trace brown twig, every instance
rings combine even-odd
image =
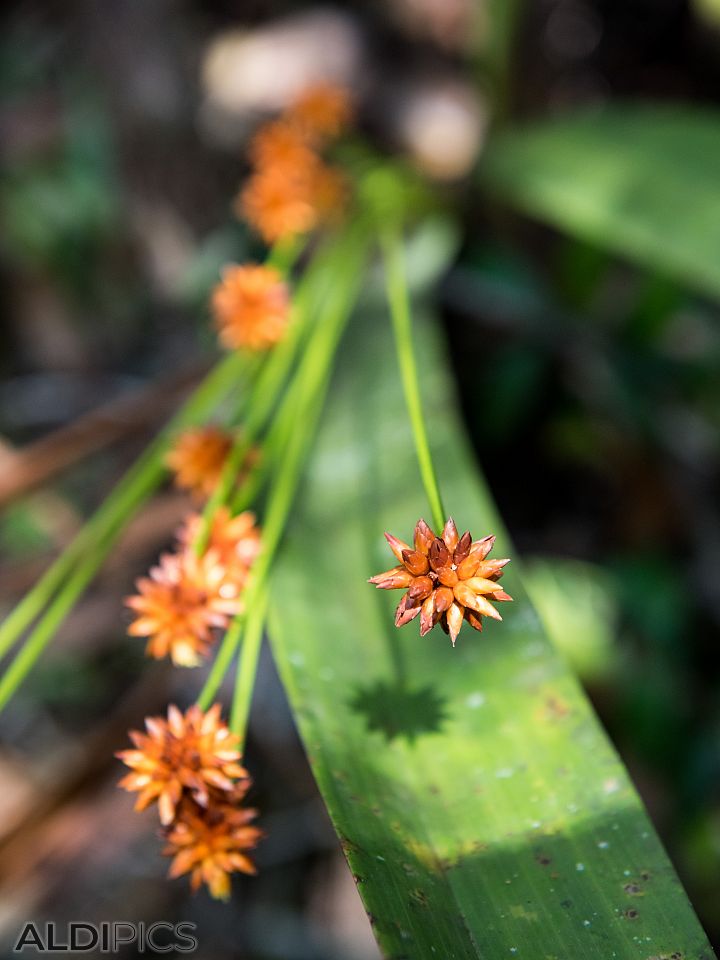
[[[162,416],[173,408],[179,396],[198,380],[204,371],[196,367],[108,402],[24,448],[17,450],[0,449],[0,508],[33,490],[85,457],[109,446],[126,436],[144,428],[155,425]]]

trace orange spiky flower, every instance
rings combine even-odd
[[[314,208],[309,187],[310,178],[306,170],[301,173],[289,172],[281,167],[271,167],[260,171],[251,176],[235,201],[235,210],[238,216],[247,220],[268,244],[309,232],[317,224],[317,212]]]
[[[240,780],[248,779],[249,774],[240,764],[239,740],[220,719],[220,706],[217,704],[204,714],[197,705],[191,706],[184,715],[174,704],[168,707],[167,720],[161,717],[148,717],[145,721],[147,732],[130,731],[129,735],[136,749],[120,751],[116,754],[131,770],[118,784],[124,789],[138,794],[134,808],[140,812],[156,801],[161,823],[167,826],[174,821],[183,793],[188,791],[199,808],[206,808],[217,794],[234,796]]]
[[[321,143],[336,138],[350,122],[353,111],[350,97],[347,90],[334,84],[322,82],[305,89],[286,113],[287,120],[296,126],[310,142]]]
[[[220,481],[225,464],[234,442],[233,434],[214,425],[187,429],[177,437],[165,460],[166,464],[175,473],[174,482],[179,488],[187,490],[200,500],[210,497]],[[246,454],[237,476],[237,484],[241,484],[247,475],[248,470],[258,462],[260,452],[252,446]]]
[[[208,550],[214,554],[224,569],[226,578],[240,590],[244,588],[251,568],[260,550],[260,531],[255,522],[255,515],[249,511],[245,511],[235,516],[231,516],[230,510],[224,505],[216,511],[211,524],[208,542]],[[189,549],[200,534],[203,518],[198,514],[191,514],[186,518],[177,534],[179,542]]]
[[[278,271],[271,267],[253,264],[247,264],[242,266],[231,265],[224,269],[221,282],[214,290],[211,303],[221,343],[228,349],[264,350],[278,342],[285,332],[289,315],[289,296],[287,287]]]
[[[255,134],[249,146],[249,156],[252,164],[258,169],[267,169],[281,170],[287,174],[302,175],[311,170],[319,160],[317,155],[301,132],[296,126],[282,120],[278,120],[263,125]]]
[[[210,496],[218,484],[228,455],[232,447],[233,439],[231,434],[215,426],[206,426],[186,430],[177,437],[165,460],[166,464],[175,474],[174,481],[177,486],[190,492],[199,499]]]
[[[351,114],[349,97],[344,90],[327,84],[321,84],[306,91],[281,119],[264,125],[253,138],[248,151],[255,171],[233,204],[237,214],[249,222],[268,244],[307,233],[320,224],[337,218],[347,199],[347,182],[340,172],[324,164],[315,149],[340,133]]]
[[[497,583],[509,559],[487,560],[495,541],[494,535],[473,542],[469,531],[459,537],[455,522],[449,518],[439,538],[422,518],[415,527],[413,548],[387,532],[386,538],[400,565],[369,579],[380,589],[407,589],[396,611],[395,623],[399,628],[420,615],[420,632],[422,637],[439,622],[454,644],[464,619],[478,631],[482,630],[482,618],[503,619],[490,601],[509,601],[513,599]]]
[[[230,894],[230,873],[238,872],[254,875],[257,871],[247,852],[255,847],[264,834],[260,829],[249,824],[257,814],[255,809],[238,806],[250,786],[249,781],[237,785],[231,801],[218,800],[203,808],[190,801],[184,802],[178,809],[177,818],[168,832],[164,854],[173,858],[168,875],[173,878],[189,873],[191,888],[196,891],[205,882],[213,898],[227,900]]]
[[[185,549],[180,553],[163,555],[158,565],[151,568],[149,576],[138,579],[136,583],[138,593],[126,599],[126,605],[135,612],[136,618],[127,630],[130,635],[149,638],[146,649],[147,655],[159,660],[169,655],[176,666],[196,667],[209,651],[217,630],[226,629],[232,616],[240,612],[242,606],[239,598],[240,588],[229,577],[226,569],[212,549],[198,558],[192,550]]]

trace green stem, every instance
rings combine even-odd
[[[0,680],[0,710],[5,706],[95,575],[120,535],[129,519],[154,491],[165,475],[163,455],[170,441],[178,430],[203,419],[236,382],[246,366],[246,357],[234,354],[220,361],[170,422],[130,469],[72,543],[8,617],[0,629],[0,652],[5,652],[31,623],[45,610],[44,614]]]
[[[276,404],[278,395],[292,368],[312,317],[307,303],[311,302],[324,259],[322,255],[308,271],[298,289],[287,334],[271,353],[255,382],[248,405],[248,412],[240,434],[234,444],[223,470],[220,482],[204,508],[200,531],[194,546],[197,555],[201,555],[207,547],[211,532],[213,519],[218,509],[230,502],[238,473],[248,453],[270,417]],[[283,263],[286,271],[301,248],[296,241],[287,246]],[[235,497],[247,505],[252,502],[244,485]],[[262,475],[254,471],[251,478],[256,486]]]
[[[104,560],[132,514],[159,484],[166,474],[162,459],[169,442],[178,430],[202,420],[237,381],[241,374],[252,374],[258,366],[258,357],[234,352],[218,362],[180,411],[125,475],[68,547],[51,565],[42,577],[15,607],[0,626],[0,658],[6,653],[51,602],[58,591],[62,592],[55,605],[46,611],[48,625],[55,621],[60,610],[65,610],[62,620]],[[268,262],[282,273],[288,273],[303,248],[300,241],[278,245],[269,253]],[[29,666],[13,669],[11,676],[23,677],[34,661],[30,655],[37,645],[41,650],[51,638],[52,634],[41,644],[32,643],[30,652],[20,662]],[[283,366],[272,373],[271,384],[282,378]],[[38,625],[39,636],[45,636],[44,618]],[[19,681],[11,689],[10,696],[18,685]],[[286,361],[292,363],[292,354]]]
[[[352,235],[334,251],[332,260],[327,266],[333,278],[331,293],[319,312],[316,330],[288,392],[294,399],[294,403],[283,403],[280,418],[284,424],[282,435],[288,439],[279,458],[268,498],[267,510],[263,529],[262,546],[244,595],[245,611],[232,624],[221,644],[215,661],[197,701],[201,709],[206,709],[212,702],[240,643],[247,618],[260,633],[260,640],[253,635],[253,643],[261,641],[265,611],[258,613],[255,608],[263,605],[262,598],[274,556],[281,539],[300,477],[303,460],[311,441],[329,385],[333,359],[346,323],[358,294],[367,240],[363,231]],[[242,657],[240,661],[244,686],[250,685],[250,666],[257,663],[250,651],[244,669]],[[236,733],[244,737],[244,729],[235,729]],[[242,702],[238,710],[245,710]]]
[[[243,612],[234,618],[224,637],[202,689],[196,701],[201,710],[205,711],[210,707],[229,668],[236,650],[240,643],[245,622],[245,613]]]
[[[193,547],[197,556],[202,556],[208,545],[216,512],[230,500],[238,475],[249,452],[251,444],[248,437],[244,434],[236,437],[226,461],[223,467],[220,479],[208,501],[203,511],[201,519],[200,530]]]
[[[417,367],[413,345],[411,312],[403,259],[402,237],[393,230],[386,230],[381,238],[385,261],[387,293],[391,316],[398,362],[422,480],[431,511],[436,532],[440,533],[444,526],[446,518],[430,448],[423,414]]]
[[[287,277],[302,252],[303,246],[305,242],[305,238],[301,237],[291,237],[291,238],[278,241],[270,251],[266,261],[266,265],[274,268]]]
[[[229,728],[240,738],[240,750],[244,749],[249,714],[254,688],[258,662],[263,638],[268,601],[267,585],[258,591],[258,597],[246,620],[242,650],[238,663],[238,669],[233,696]]]
[[[0,627],[0,656],[4,655],[23,632],[39,615],[87,551],[92,550],[108,529],[115,526],[117,520],[128,515],[128,508],[136,503],[135,495],[138,488],[148,487],[150,491],[161,481],[165,471],[161,458],[169,440],[177,430],[202,418],[210,407],[235,384],[242,372],[246,360],[238,355],[232,355],[219,362],[186,402],[182,409],[128,471],[67,548],[51,565],[42,577],[14,608]],[[107,546],[107,553],[112,545],[111,541]]]

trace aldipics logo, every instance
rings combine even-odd
[[[64,925],[51,922],[43,925],[30,921],[24,926],[13,949],[15,953],[80,953],[98,949],[101,953],[115,953],[132,944],[138,953],[165,954],[173,951],[180,954],[194,952],[199,944],[194,935],[196,924],[188,922],[172,923],[165,921],[157,921],[149,924],[142,922],[117,921],[95,924],[79,921],[72,921]]]

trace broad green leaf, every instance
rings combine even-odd
[[[273,649],[315,774],[385,956],[418,960],[460,959],[605,960],[612,958],[706,960],[714,956],[627,776],[572,674],[547,640],[515,569],[508,574],[507,587],[517,601],[503,605],[504,623],[491,623],[481,635],[464,626],[455,650],[439,628],[421,640],[416,624],[395,631],[391,614],[399,596],[377,591],[364,581],[393,563],[381,534],[386,528],[407,539],[418,516],[425,511],[386,320],[362,315],[351,325],[317,442],[273,580],[270,630]],[[418,328],[417,345],[429,420],[449,509],[476,537],[491,531],[499,534],[498,557],[512,551],[486,488],[480,480],[453,409],[443,353],[428,323]]]
[[[489,147],[480,170],[489,189],[531,215],[657,271],[667,273],[711,295],[720,296],[720,112],[681,106],[645,106],[629,105],[594,109],[573,117],[536,124],[502,134]]]

